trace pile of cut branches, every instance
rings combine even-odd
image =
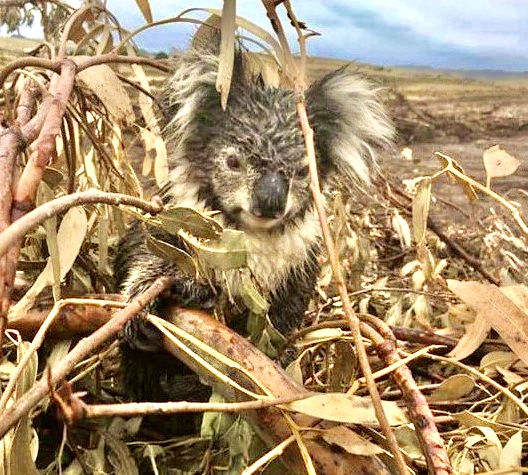
[[[174,465],[180,473],[256,473],[264,467],[266,472],[315,473],[520,473],[528,455],[522,444],[528,410],[524,400],[528,359],[525,286],[526,224],[516,203],[492,191],[490,179],[515,172],[515,158],[491,151],[486,162],[489,179],[485,186],[466,176],[453,158],[439,153],[443,166],[436,174],[403,185],[378,177],[376,196],[333,195],[327,211],[319,191],[312,135],[304,107],[306,39],[313,35],[295,16],[289,1],[282,2],[300,41],[300,61],[293,58],[274,2],[263,1],[275,35],[235,16],[234,1],[225,1],[223,11],[206,10],[227,40],[221,52],[218,90],[224,104],[229,90],[229,56],[239,26],[269,45],[270,60],[254,55],[271,83],[279,81],[297,91],[299,118],[305,137],[314,194],[328,251],[311,311],[306,315],[306,328],[278,346],[270,334],[259,349],[207,314],[173,307],[169,321],[147,317],[165,336],[165,347],[215,387],[215,397],[210,403],[124,403],[120,381],[118,333],[127,320],[149,305],[172,282],[163,276],[137,298],[126,305],[115,292],[110,262],[128,214],[173,232],[193,236],[196,253],[212,262],[244,260],[237,240],[210,217],[189,209],[167,209],[159,199],[144,200],[145,183],[163,183],[167,173],[167,155],[159,124],[165,112],[151,90],[151,82],[170,72],[170,63],[140,55],[132,40],[142,30],[169,22],[201,23],[186,11],[177,17],[154,22],[147,2],[139,2],[148,24],[130,34],[103,5],[87,5],[73,11],[63,26],[57,44],[47,43],[0,69],[4,124],[0,137],[0,317],[2,388],[0,403],[1,468],[5,474],[81,472],[137,473]],[[483,194],[497,206],[474,223],[448,228],[430,217],[435,181],[445,174],[455,178],[472,198]],[[168,435],[141,425],[142,415],[206,411],[200,437],[167,440]],[[285,372],[263,353],[262,349],[289,363]],[[161,253],[171,259],[171,251],[154,242]],[[184,258],[172,255],[184,267],[192,264]]]

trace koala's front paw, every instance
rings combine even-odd
[[[204,310],[210,310],[214,308],[218,297],[219,290],[213,287],[207,282],[202,283],[191,279],[182,280],[178,280],[165,291],[161,296],[161,300],[166,300],[173,304],[186,308],[192,308]]]
[[[163,348],[161,333],[151,324],[146,319],[146,312],[142,312],[131,319],[125,324],[123,331],[123,338],[131,349],[149,352],[160,352]]]

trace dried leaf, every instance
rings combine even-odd
[[[83,24],[86,21],[90,22],[96,19],[93,12],[91,9],[86,9],[81,15],[77,17],[71,25],[70,28],[69,34],[67,39],[72,41],[76,43],[82,40],[86,34]]]
[[[21,474],[36,475],[39,473],[34,462],[38,451],[38,438],[32,429],[31,420],[26,414],[19,422],[15,430],[9,455],[9,473],[14,474]],[[15,396],[17,400],[30,389],[36,381],[37,373],[38,360],[36,351],[34,352],[16,384]],[[27,349],[26,343],[22,342],[17,347],[17,363],[21,360]]]
[[[504,469],[512,467],[522,467],[522,447],[523,443],[522,432],[523,431],[519,430],[510,438],[502,450],[500,456],[499,469]],[[516,471],[507,472],[513,475],[521,475],[521,472]]]
[[[491,324],[484,318],[478,315],[477,313],[473,322],[469,324],[465,325],[465,332],[464,334],[457,344],[447,355],[448,356],[458,361],[462,360],[471,355],[475,351],[477,350],[487,337],[491,328]],[[448,287],[455,293],[451,288],[448,280]]]
[[[78,78],[99,98],[111,115],[119,121],[123,121],[128,124],[133,124],[135,117],[130,98],[124,86],[113,70],[107,64],[99,64],[86,69],[78,73]],[[86,58],[82,56],[78,56],[73,59]]]
[[[499,290],[505,295],[520,309],[526,314],[528,319],[528,287],[523,284],[514,284],[500,287]]]
[[[491,368],[501,367],[505,368],[510,366],[515,362],[519,360],[517,356],[513,352],[507,351],[492,351],[483,356],[480,362],[480,370],[489,370]]]
[[[87,232],[88,223],[85,211],[80,207],[74,207],[67,212],[62,220],[57,234],[58,246],[58,252],[60,256],[60,278],[63,279],[71,268],[78,255]],[[49,258],[46,266],[42,272],[37,278],[33,285],[19,302],[10,310],[10,314],[16,315],[20,312],[27,310],[33,303],[40,292],[46,287],[53,284],[53,271],[51,261]]]
[[[399,240],[403,247],[409,247],[411,244],[411,232],[408,224],[406,220],[399,214],[397,210],[395,210],[392,219],[392,227],[398,236]]]
[[[236,0],[224,0],[223,4],[221,20],[221,38],[219,58],[219,66],[216,84],[216,90],[220,93],[222,109],[226,109],[228,97],[230,89],[234,63],[235,46],[236,18]]]
[[[487,426],[480,426],[473,429],[474,431],[478,431],[482,433],[484,437],[484,447],[477,450],[479,456],[488,462],[492,468],[499,468],[500,455],[502,451],[502,445],[499,438],[493,429]],[[480,446],[482,437],[478,437],[475,441],[475,446]],[[466,444],[470,447],[471,447],[471,444]]]
[[[400,155],[404,160],[408,161],[412,161],[413,159],[413,150],[410,148],[406,147],[401,150]]]
[[[113,47],[113,41],[112,30],[108,25],[104,24],[102,25],[98,25],[102,27],[102,32],[98,40],[97,47],[95,52],[95,56],[103,54],[110,52]],[[90,33],[94,32],[92,30]]]
[[[518,168],[521,162],[498,145],[494,145],[483,152],[483,160],[486,172],[486,184],[489,189],[492,178],[508,176],[513,174]]]
[[[415,243],[419,246],[423,244],[425,240],[431,197],[431,177],[423,177],[417,184],[412,206],[412,219]]]
[[[147,233],[146,242],[147,249],[151,252],[167,261],[175,263],[183,272],[192,277],[195,277],[197,273],[197,267],[195,262],[191,255],[190,255],[181,249],[166,242],[158,239]]]
[[[499,288],[493,285],[474,281],[463,282],[452,280],[448,280],[448,287],[460,298],[475,309],[477,313],[477,319],[480,317],[486,320],[489,325],[495,330],[522,361],[528,365],[528,320],[525,313],[516,306],[514,302],[507,297]]]
[[[470,393],[475,388],[475,382],[472,377],[464,374],[457,374],[450,377],[441,383],[440,386],[429,395],[428,400],[433,402],[446,401],[455,401]]]
[[[287,405],[292,410],[322,419],[345,423],[355,424],[374,425],[378,424],[373,405],[370,398],[356,396],[351,396],[341,393],[327,393],[315,395],[309,398],[293,402]],[[383,408],[390,424],[391,425],[397,425],[404,424],[408,422],[405,412],[394,401],[382,401]]]
[[[453,414],[454,419],[460,424],[467,428],[471,428],[479,426],[485,427],[484,426],[492,428],[496,433],[512,432],[518,428],[518,426],[514,427],[504,423],[499,423],[488,419],[477,414],[472,413],[468,411]]]
[[[338,426],[325,430],[322,434],[323,439],[329,444],[333,444],[339,446],[350,454],[367,456],[379,454],[385,452],[382,448],[362,437],[348,428],[343,426]]]
[[[150,2],[147,0],[136,0],[136,4],[137,4],[144,18],[147,23],[152,23],[153,21],[152,10],[151,12]]]

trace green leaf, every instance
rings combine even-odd
[[[158,214],[152,224],[158,223],[164,230],[172,234],[178,234],[181,230],[199,238],[208,239],[218,239],[222,232],[222,226],[212,218],[191,208],[181,207],[173,207],[165,210]]]
[[[195,260],[188,253],[183,250],[164,241],[158,239],[147,233],[146,240],[146,245],[148,250],[167,261],[175,263],[182,271],[191,276],[195,277],[197,273],[197,266]]]

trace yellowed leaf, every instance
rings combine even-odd
[[[472,377],[464,374],[457,374],[450,377],[441,383],[440,386],[431,393],[428,398],[429,401],[455,401],[461,398],[471,392],[475,386],[475,382]]]
[[[221,21],[221,38],[219,58],[219,67],[216,84],[216,90],[220,93],[222,109],[226,109],[228,97],[230,89],[234,63],[235,45],[235,34],[237,26],[236,21],[236,0],[224,0],[223,5]]]
[[[136,0],[136,4],[137,4],[144,18],[147,23],[152,23],[153,21],[152,10],[151,12],[150,2],[147,0]]]
[[[425,240],[431,197],[431,177],[423,177],[417,184],[412,206],[412,219],[414,235],[414,238],[417,245],[422,245]]]
[[[501,452],[499,466],[498,468],[503,469],[511,467],[518,467],[522,466],[522,448],[523,442],[522,431],[519,430],[510,438],[504,447]],[[517,471],[507,472],[513,475],[521,475],[521,472]]]
[[[471,355],[475,351],[477,350],[487,337],[491,328],[490,323],[483,317],[477,314],[473,322],[465,325],[465,333],[454,348],[446,355],[459,361]],[[448,286],[450,285],[448,280]]]
[[[322,434],[323,439],[329,444],[337,445],[349,453],[356,455],[364,455],[366,456],[379,454],[385,452],[382,448],[357,434],[348,428],[343,426],[337,426],[326,430]]]
[[[120,80],[110,66],[103,64],[99,64],[86,69],[78,73],[78,77],[101,101],[112,116],[131,125],[135,119],[131,101],[125,88]],[[86,58],[82,56],[78,56],[73,59]]]
[[[503,149],[498,145],[494,145],[483,152],[483,160],[486,172],[486,179],[487,187],[490,188],[490,183],[492,178],[508,176],[513,174],[518,168],[521,162],[516,158]]]
[[[287,405],[290,409],[299,412],[315,417],[332,421],[353,424],[376,425],[378,422],[371,399],[366,397],[351,396],[341,393],[328,393],[324,394],[318,394],[308,398],[291,403]],[[408,420],[405,412],[394,401],[382,401],[383,408],[390,424],[395,425],[406,424]]]
[[[476,319],[481,318],[485,319],[490,326],[496,331],[520,359],[526,364],[528,364],[528,320],[525,313],[516,306],[514,302],[507,297],[497,286],[474,281],[462,282],[454,280],[448,280],[448,288],[465,302],[474,308],[477,313]]]

